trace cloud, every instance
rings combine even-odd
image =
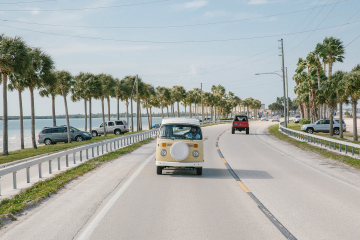
[[[196,10],[205,6],[208,5],[209,2],[205,0],[197,0],[199,1],[186,2],[182,4],[176,4],[172,6],[174,10],[179,11],[185,10],[189,10],[191,11]]]
[[[227,16],[232,15],[232,13],[220,10],[215,10],[217,11],[208,11],[202,16],[205,18],[210,18],[223,17]]]

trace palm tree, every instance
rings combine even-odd
[[[122,100],[125,100],[126,110],[126,117],[128,124],[129,122],[129,99],[130,99],[132,95],[133,87],[134,83],[132,82],[131,84],[130,78],[133,76],[127,76],[120,81],[120,85],[122,88]]]
[[[87,77],[85,83],[84,95],[89,102],[89,131],[92,132],[92,98],[96,99],[100,99],[102,95],[102,84],[100,80],[96,75],[89,73],[86,74]]]
[[[74,102],[78,101],[82,99],[84,100],[85,126],[85,131],[87,131],[87,102],[88,98],[85,94],[86,88],[86,81],[88,78],[87,74],[82,72],[79,73],[79,74],[74,77],[74,84],[72,89],[71,87],[72,97],[71,95],[71,100]]]
[[[174,101],[177,102],[177,116],[180,117],[180,111],[179,106],[180,102],[184,99],[186,92],[185,88],[182,86],[176,85],[173,87],[174,95],[173,93]]]
[[[243,102],[243,107],[244,105],[247,109],[247,117],[249,117],[249,109],[251,106],[253,102],[253,98],[249,97],[250,98],[246,98]]]
[[[120,100],[123,100],[124,90],[124,86],[122,85],[123,81],[122,83],[117,77],[115,80],[116,81],[115,90],[115,95],[117,102],[117,120],[119,120],[119,104]]]
[[[148,122],[149,128],[149,130],[152,129],[152,125],[151,125],[149,112],[148,107],[150,99],[154,94],[155,96],[155,90],[153,86],[149,84],[145,84],[143,91],[144,102],[144,106],[146,109]],[[150,113],[151,115],[151,110]]]
[[[345,86],[345,95],[349,96],[351,100],[353,116],[353,141],[358,141],[357,128],[357,102],[360,98],[360,72],[356,67],[352,70],[356,70],[349,73],[344,76]]]
[[[13,73],[19,75],[23,75],[29,66],[29,57],[27,52],[27,48],[24,42],[21,38],[17,37],[14,38],[6,37],[2,34],[0,36],[0,71],[2,75],[1,81],[3,85],[3,151],[2,155],[8,155],[8,126],[7,103],[7,84],[8,74]]]
[[[43,52],[38,48],[28,48],[28,52],[30,56],[31,60],[31,64],[24,78],[24,83],[26,87],[30,89],[31,113],[31,134],[33,149],[37,149],[36,141],[35,136],[35,110],[34,95],[34,91],[36,88],[40,88],[51,83],[55,79],[51,73],[54,67],[54,64],[52,59],[50,56]]]
[[[64,71],[57,71],[55,72],[58,85],[59,92],[60,92],[64,99],[65,110],[67,126],[68,143],[72,142],[71,141],[71,134],[68,111],[67,102],[66,96],[67,96],[71,89],[71,88],[74,84],[74,80],[70,73],[66,71],[62,70]]]
[[[55,96],[59,94],[57,87],[57,81],[54,72],[51,72],[51,77],[53,80],[48,83],[43,85],[40,89],[39,94],[42,97],[47,97],[51,96],[52,104],[52,114],[53,126],[56,126],[56,122],[55,105]]]
[[[344,57],[343,54],[345,53],[343,44],[342,43],[340,40],[332,37],[328,38],[326,37],[323,41],[323,46],[322,50],[323,54],[327,56],[328,58],[329,69],[328,70],[328,76],[329,78],[332,74],[332,66],[334,62],[343,62]]]
[[[105,121],[104,104],[104,99],[106,98],[108,101],[108,119],[110,122],[110,104],[109,100],[110,96],[114,96],[114,88],[116,83],[114,79],[113,79],[111,75],[104,74],[101,74],[97,75],[101,83],[102,87],[102,94],[100,98],[101,100],[102,110],[102,114],[103,126],[104,136],[108,135],[106,133],[105,125],[106,125]]]
[[[152,107],[160,108],[160,103],[158,98],[157,97],[155,89],[154,88],[154,92],[150,97],[148,101],[149,106],[150,110],[150,125],[152,129]]]
[[[22,97],[22,92],[24,91],[25,87],[21,76],[16,75],[12,73],[10,75],[10,79],[11,81],[8,87],[10,91],[14,91],[15,89],[18,91],[19,101],[20,122],[20,141],[21,149],[24,149],[24,144],[23,117]]]
[[[345,83],[344,79],[343,79],[346,74],[346,72],[340,71],[336,71],[332,77],[332,81],[335,81],[337,86],[336,85],[335,92],[337,97],[337,101],[339,105],[339,114],[340,134],[340,138],[343,138],[343,121],[342,107],[344,102],[346,103],[348,102],[347,97],[345,94]]]
[[[159,85],[156,89],[156,94],[158,98],[160,105],[162,114],[162,118],[164,118],[163,111],[163,107],[165,102],[169,97],[170,94],[168,88],[160,86]]]

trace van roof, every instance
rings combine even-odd
[[[163,125],[178,124],[187,124],[200,126],[200,121],[198,119],[186,118],[165,118],[167,119],[163,119],[161,124]]]

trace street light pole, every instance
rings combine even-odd
[[[289,98],[288,93],[289,95],[288,88],[288,80],[287,67],[285,67],[286,71],[286,87],[287,99],[286,97],[287,105],[287,123],[291,122],[289,120]]]
[[[202,121],[204,124],[204,111],[203,104],[203,100],[202,91],[203,93],[202,88],[202,82],[201,84],[201,102],[202,116]]]
[[[282,70],[283,84],[284,100],[284,111],[285,123],[285,127],[287,127],[287,112],[286,107],[287,109],[286,105],[287,101],[286,97],[285,80],[285,76],[284,59],[283,43],[283,39],[281,39],[281,50],[282,54],[281,52],[282,60]]]
[[[140,127],[139,120],[139,105],[138,90],[138,75],[136,75],[136,95],[137,111],[137,132],[139,132],[139,125]]]

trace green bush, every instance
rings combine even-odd
[[[233,120],[233,118],[222,118],[219,120]]]
[[[309,119],[302,119],[298,122],[302,125],[306,124],[310,124],[311,122],[311,120]]]

